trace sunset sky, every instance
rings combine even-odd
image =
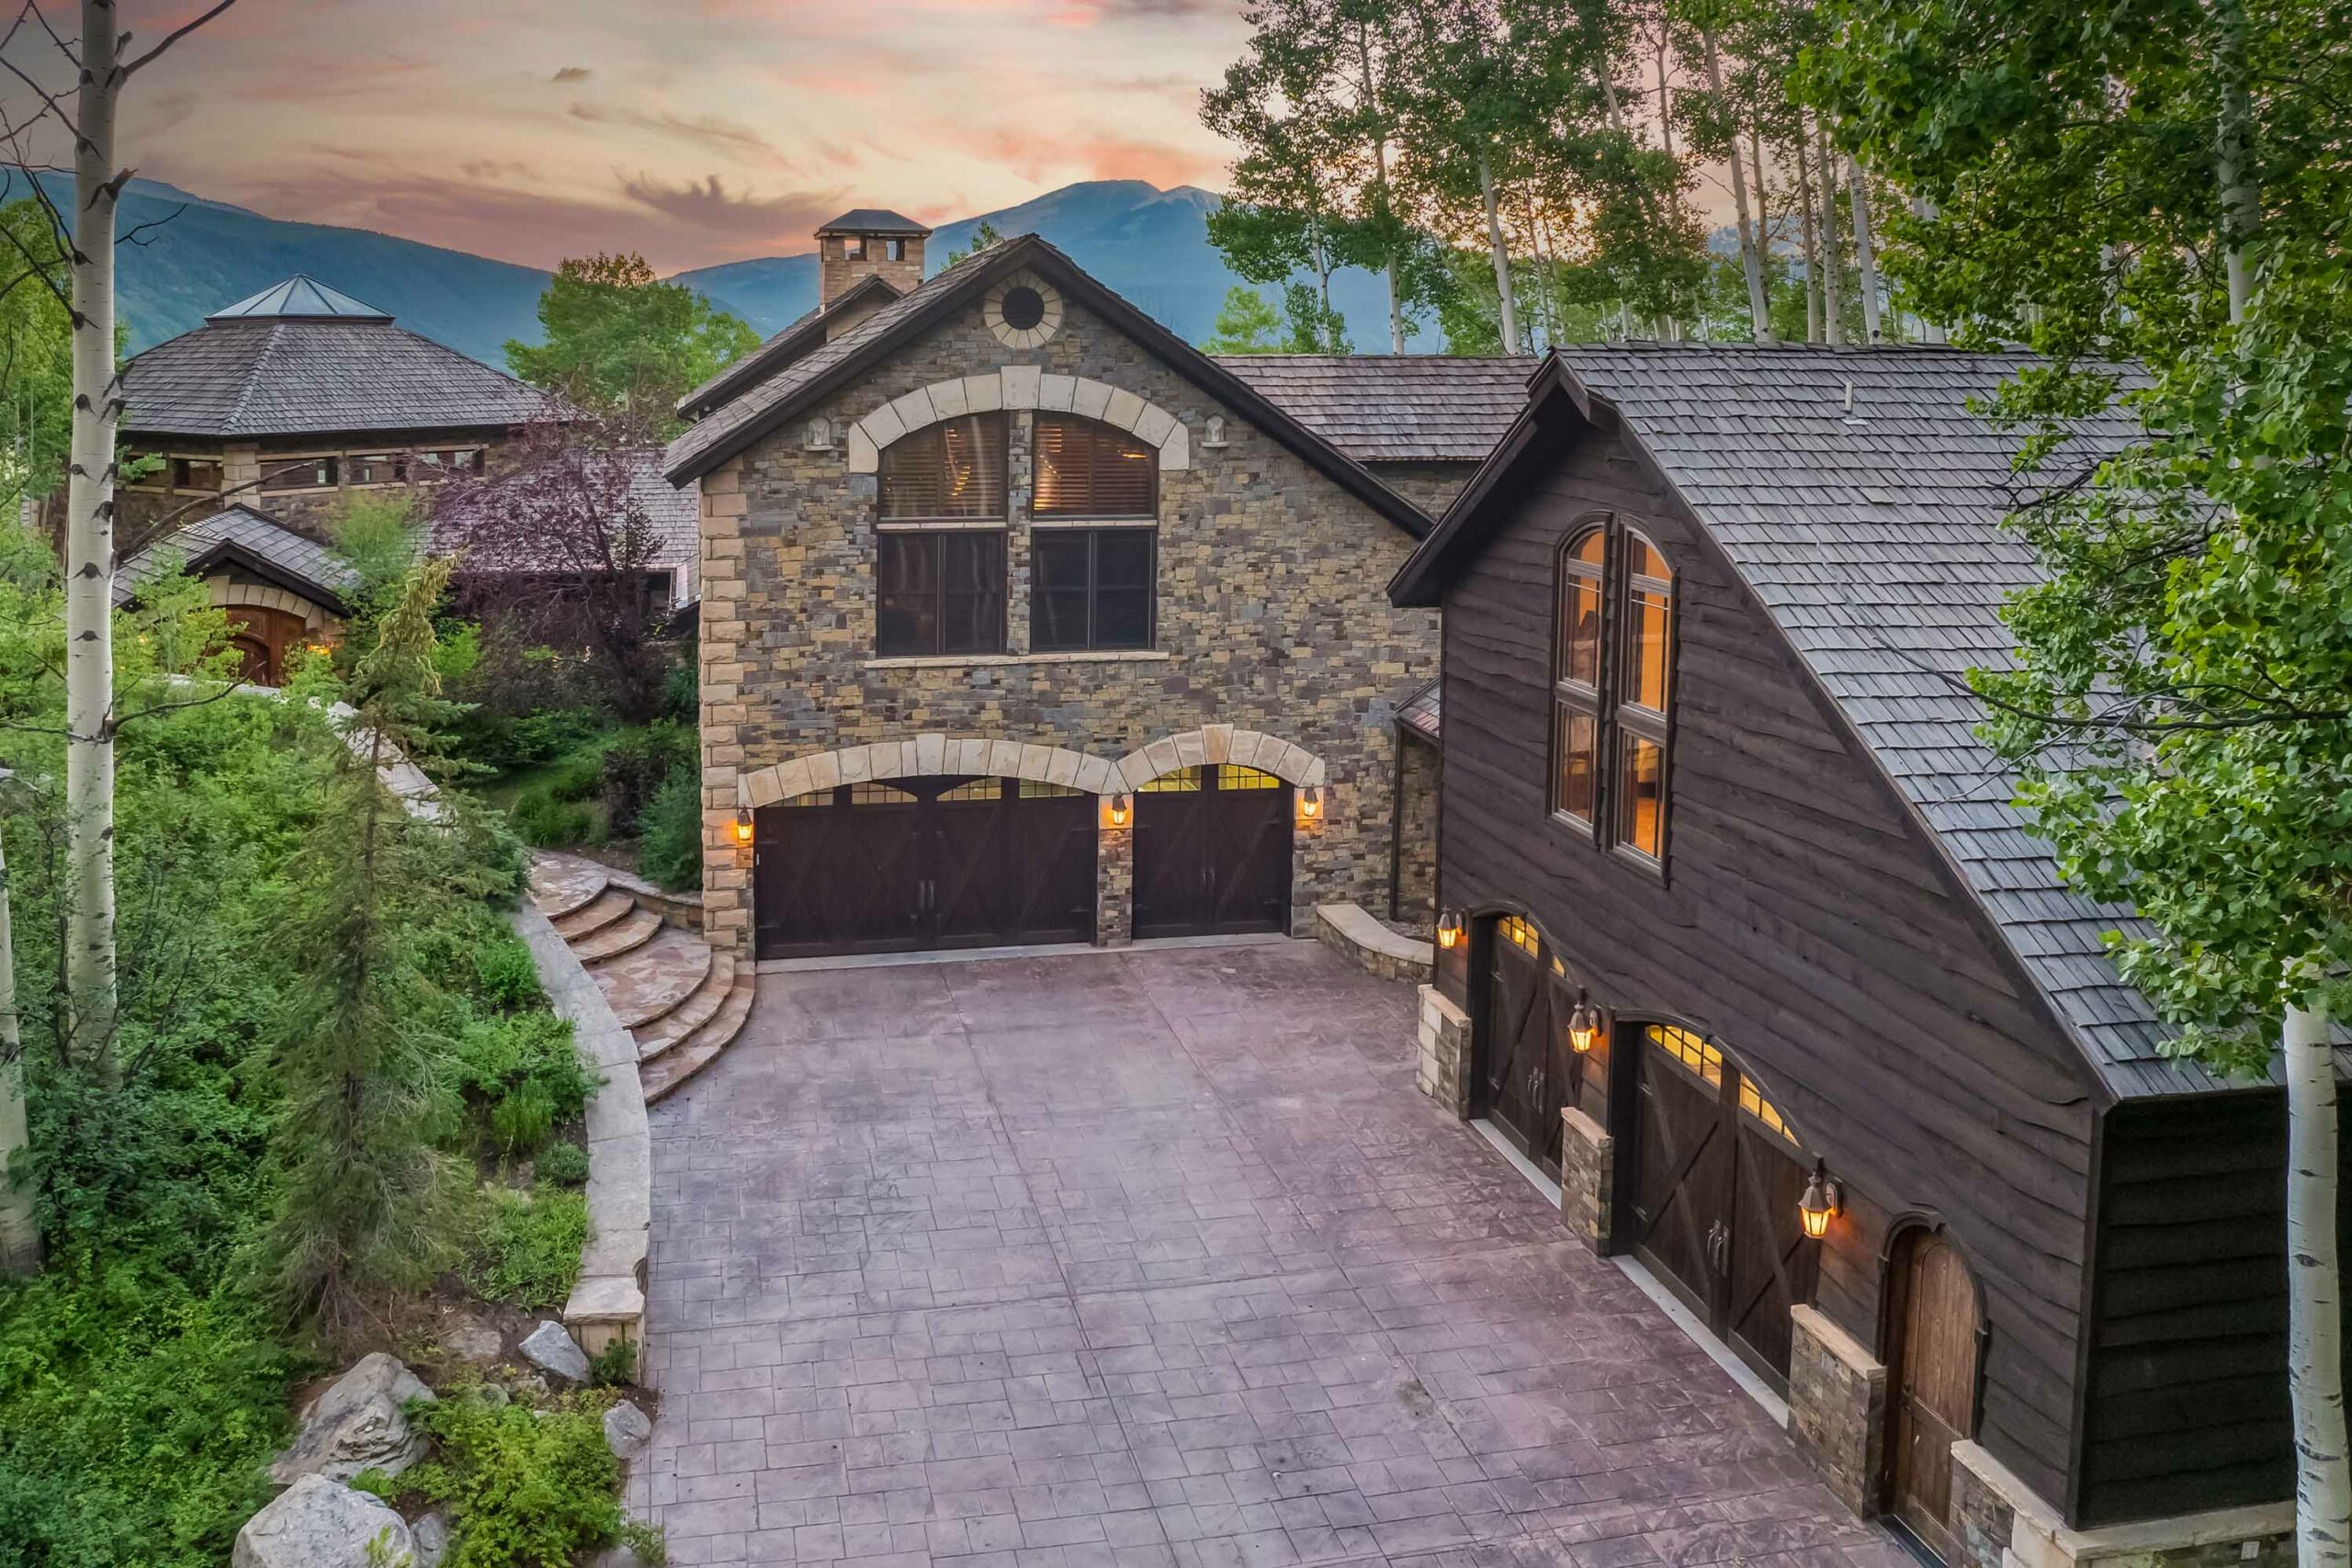
[[[1218,186],[1228,152],[1196,119],[1199,90],[1218,79],[1247,37],[1237,0],[243,0],[131,84],[119,154],[141,174],[281,218],[364,227],[535,265],[595,249],[639,249],[664,271],[807,248],[813,225],[849,205],[884,205],[933,221],[1002,207],[1076,180],[1119,177]],[[125,0],[127,24],[150,41],[203,7],[190,0]],[[54,82],[56,63],[20,40],[8,56]]]

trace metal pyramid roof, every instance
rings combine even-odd
[[[390,321],[391,315],[300,273],[262,291],[208,315],[208,321],[259,319],[334,319]]]

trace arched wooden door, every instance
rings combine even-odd
[[[229,645],[239,652],[241,662],[237,677],[245,682],[274,687],[283,682],[287,658],[307,635],[306,625],[300,617],[275,608],[240,604],[229,606],[225,612],[230,626]]]
[[[1890,1416],[1888,1507],[1896,1519],[1943,1562],[1960,1562],[1951,1515],[1951,1447],[1973,1435],[1980,1325],[1975,1285],[1964,1261],[1944,1235],[1922,1229],[1910,1232],[1895,1256],[1891,1274],[1894,1338]]]

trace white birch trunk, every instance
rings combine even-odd
[[[1508,356],[1521,353],[1509,258],[1500,227],[1497,197],[1488,153],[1482,149],[1478,156],[1478,169],[1492,262],[1498,292],[1498,327],[1502,351]]]
[[[2217,128],[2217,173],[2222,206],[2222,223],[2230,321],[2242,325],[2250,299],[2250,279],[2243,248],[2253,239],[2259,223],[2259,206],[2249,144],[2251,117],[2245,53],[2245,15],[2242,0],[2217,0],[2213,12],[2215,26],[2214,67],[2219,79],[2221,104]]]
[[[1736,210],[1736,220],[1755,342],[1772,342],[1767,291],[1758,237],[1751,220],[1747,183],[1743,170],[1738,133],[1735,129],[1728,163]],[[1702,34],[1710,90],[1719,105],[1723,102],[1724,89],[1715,37],[1711,29]]]
[[[1879,276],[1876,267],[1866,182],[1858,160],[1849,155],[1848,164],[1855,248],[1867,339],[1871,344],[1883,341]]]
[[[1811,160],[1806,146],[1806,134],[1800,120],[1795,138],[1795,164],[1798,180],[1797,200],[1803,259],[1804,265],[1807,324],[1806,342],[1822,342],[1821,277],[1820,251],[1816,237],[1818,213],[1815,203]]]
[[[1835,168],[1831,158],[1830,139],[1825,124],[1816,127],[1820,185],[1819,253],[1822,262],[1824,342],[1833,345],[1844,344],[1843,258],[1837,220]]]
[[[2348,1459],[2342,1371],[2340,1274],[2337,1238],[2338,1111],[2336,1077],[2326,1013],[2316,1009],[2289,1008],[2282,1039],[2290,1121],[2286,1237],[2290,1275],[2289,1370],[2298,1458],[2297,1509],[2298,1562],[2304,1568],[2342,1568],[2352,1562],[2352,1459]]]
[[[72,266],[74,404],[67,505],[67,844],[69,900],[66,938],[67,1036],[74,1051],[109,1054],[118,1001],[112,839],[114,781],[111,626],[114,549],[113,489],[119,392],[115,358],[115,113],[120,81],[113,6],[97,0],[84,0]]]
[[[15,995],[12,931],[5,844],[0,842],[0,1277],[23,1277],[37,1271],[40,1263],[40,1248],[30,1179],[18,1183],[8,1179],[11,1167],[28,1146],[20,1030]]]

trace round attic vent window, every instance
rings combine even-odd
[[[1024,285],[1017,285],[1005,291],[1000,305],[1000,314],[1007,326],[1016,331],[1027,331],[1038,325],[1046,315],[1046,303],[1040,293],[1034,288]]]

